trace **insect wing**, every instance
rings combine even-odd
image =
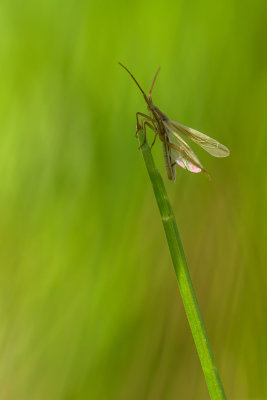
[[[192,140],[210,154],[215,157],[225,157],[229,156],[230,152],[228,148],[220,143],[214,139],[196,130],[181,124],[179,122],[175,121],[169,121],[169,125],[170,124],[172,128],[181,133],[187,137]]]
[[[193,151],[189,146],[170,126],[169,121],[163,121],[167,132],[169,140],[172,146],[171,151],[173,161],[178,165],[183,168],[193,173],[198,173],[202,171],[206,173],[206,171]]]
[[[200,168],[192,163],[191,161],[186,160],[186,158],[178,154],[175,160],[175,161],[177,164],[178,165],[184,169],[185,169],[193,173],[198,173],[202,171],[201,168]]]

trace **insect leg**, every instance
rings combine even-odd
[[[154,146],[158,133],[155,129],[155,133],[156,132],[152,143],[150,147],[152,150],[153,145]]]
[[[171,143],[168,141],[163,137],[160,138],[163,143],[164,143],[169,147],[180,152],[182,152],[182,149],[172,143]]]
[[[136,127],[136,138],[138,135],[138,131],[142,129],[142,122],[145,120],[149,121],[153,123],[154,123],[154,122],[153,118],[143,113],[139,112],[137,112],[136,115],[136,122],[137,120]],[[141,122],[141,123],[140,125],[138,117],[142,117]]]
[[[146,120],[142,119],[142,128],[144,132],[144,142],[137,148],[140,149],[141,149],[146,142],[146,126],[147,126],[151,129],[156,132],[156,136],[157,135],[156,128],[152,125]]]

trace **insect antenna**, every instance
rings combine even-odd
[[[153,89],[156,79],[160,70],[160,66],[158,69],[159,70],[157,70],[153,80],[151,86],[149,93],[149,98],[151,98],[152,89]]]
[[[123,64],[119,62],[118,64],[122,66],[130,75],[138,87],[142,93],[144,97],[146,102],[148,103],[148,99],[145,93],[135,78],[132,74]]]

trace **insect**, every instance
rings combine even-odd
[[[143,95],[150,115],[139,112],[136,113],[136,136],[138,136],[138,132],[142,129],[144,133],[146,142],[146,128],[149,127],[155,134],[151,147],[152,148],[155,143],[157,135],[162,142],[167,175],[170,180],[174,181],[176,177],[176,171],[175,166],[178,165],[182,168],[194,173],[204,172],[209,178],[209,175],[202,165],[193,151],[180,135],[180,134],[193,141],[214,157],[227,157],[230,153],[229,149],[214,139],[196,130],[169,119],[158,107],[153,104],[152,99],[152,90],[159,72],[159,68],[157,71],[152,82],[148,96],[145,93],[133,75],[123,64],[119,63],[130,75]]]

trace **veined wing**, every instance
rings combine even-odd
[[[175,163],[184,169],[185,169],[193,173],[198,173],[202,171],[200,167],[197,166],[190,161],[188,159],[177,152],[177,155],[175,159]]]
[[[214,139],[194,129],[181,124],[177,121],[169,120],[168,122],[175,131],[181,133],[187,137],[192,140],[206,151],[215,157],[225,157],[229,156],[230,152],[228,148],[220,143]]]
[[[168,121],[162,121],[166,129],[170,143],[169,145],[171,148],[171,155],[172,159],[176,164],[185,169],[193,173],[198,173],[202,171],[208,175],[204,168],[197,157],[193,151],[189,146],[171,127]]]

